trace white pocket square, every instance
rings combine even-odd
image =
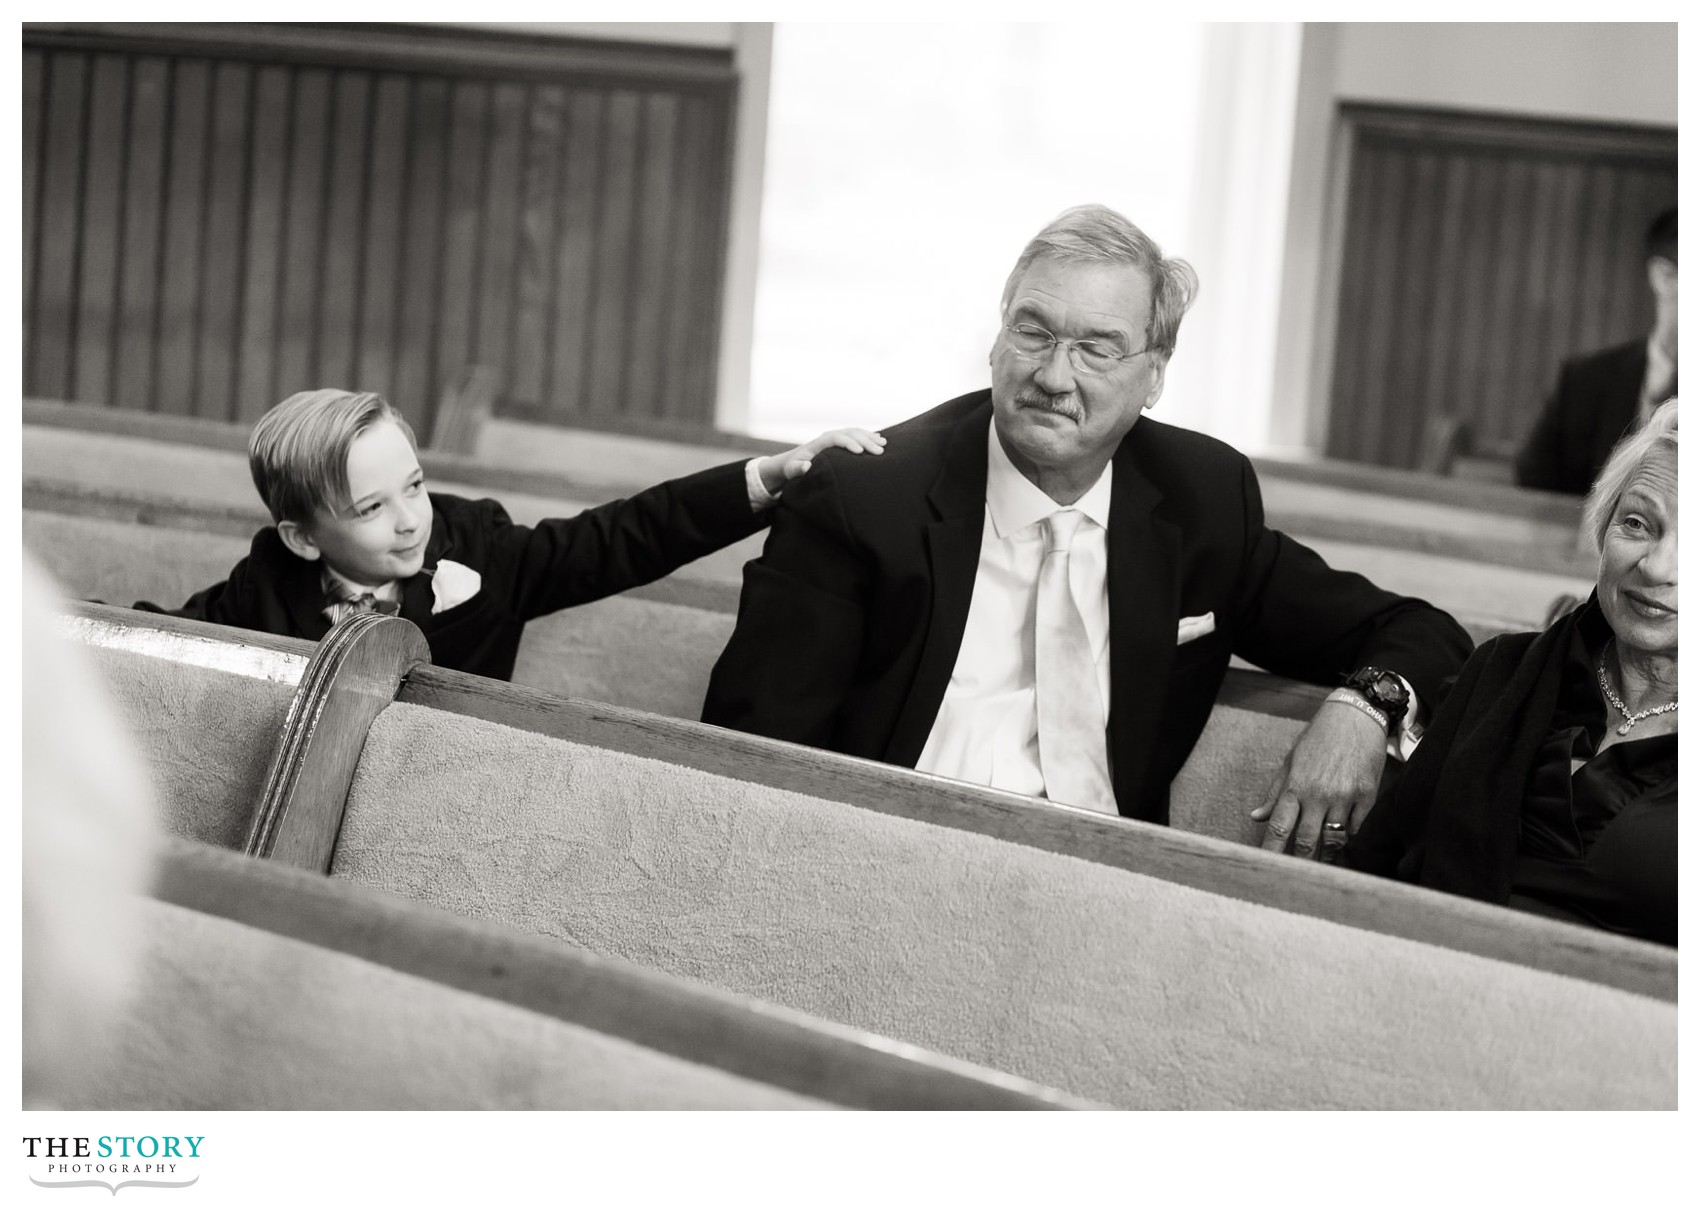
[[[1186,617],[1179,619],[1177,646],[1187,643],[1212,633],[1215,628],[1213,612],[1208,612],[1200,616]]]
[[[434,598],[432,613],[439,614],[467,601],[477,594],[481,588],[481,576],[477,571],[456,562],[444,559],[439,561],[431,582]]]

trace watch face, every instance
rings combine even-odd
[[[1381,698],[1391,701],[1396,702],[1404,698],[1403,688],[1397,680],[1391,675],[1384,674],[1378,678],[1374,684],[1375,693]]]

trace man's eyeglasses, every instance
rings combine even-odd
[[[1006,325],[1010,347],[1018,356],[1035,360],[1048,360],[1057,344],[1065,348],[1070,363],[1077,372],[1089,375],[1106,375],[1120,364],[1150,351],[1150,347],[1124,354],[1112,345],[1092,339],[1070,340],[1059,338],[1041,326],[1028,323]]]

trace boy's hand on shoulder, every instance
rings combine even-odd
[[[769,494],[777,496],[788,482],[807,473],[818,453],[835,446],[857,453],[879,454],[884,450],[885,440],[879,433],[856,427],[850,427],[827,432],[789,451],[759,459],[756,464],[762,483]]]

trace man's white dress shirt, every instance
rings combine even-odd
[[[1093,487],[1073,506],[1061,507],[1016,469],[998,439],[995,426],[988,423],[988,468],[986,514],[971,604],[957,660],[935,722],[916,767],[920,770],[1035,796],[1045,791],[1039,760],[1034,667],[1036,591],[1045,552],[1042,519],[1067,508],[1085,515],[1070,549],[1070,587],[1091,644],[1105,721],[1110,708],[1109,619],[1107,592],[1107,541],[1112,475],[1109,464]]]
[[[1109,606],[1107,592],[1107,544],[1113,465],[1109,463],[1095,485],[1073,506],[1061,507],[1015,468],[989,422],[986,516],[968,620],[950,681],[916,769],[1023,794],[1043,796],[1045,788],[1039,760],[1034,669],[1036,594],[1045,551],[1042,519],[1068,507],[1086,515],[1071,546],[1070,585],[1091,645],[1106,722],[1110,708]],[[1388,755],[1407,761],[1421,735],[1415,692],[1401,676],[1411,697],[1403,729],[1388,742]]]

